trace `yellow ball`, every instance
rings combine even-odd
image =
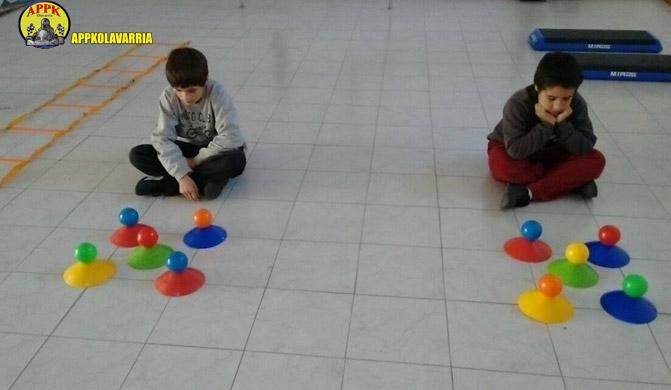
[[[578,242],[574,242],[567,246],[565,251],[565,255],[568,261],[576,265],[583,264],[586,262],[589,256],[589,251],[586,245]]]

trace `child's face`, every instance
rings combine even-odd
[[[556,117],[567,109],[570,105],[576,90],[573,88],[567,88],[560,86],[554,86],[538,91],[538,102],[547,112]]]
[[[181,102],[189,107],[196,103],[203,97],[204,87],[200,86],[190,86],[188,87],[172,87],[175,93]]]

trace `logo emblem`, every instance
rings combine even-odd
[[[55,2],[45,1],[47,2],[37,2],[25,8],[19,17],[19,31],[25,42],[25,45],[45,49],[63,45],[70,29],[70,21],[69,16],[65,9]]]

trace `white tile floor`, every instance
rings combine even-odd
[[[223,81],[235,96],[250,153],[247,171],[217,200],[204,203],[231,235],[226,244],[211,250],[187,251],[193,266],[205,271],[208,283],[199,293],[170,300],[154,293],[151,282],[159,271],[140,273],[125,266],[128,251],[107,244],[121,207],[134,207],[162,233],[163,241],[177,248],[196,205],[181,199],[138,198],[131,192],[139,175],[126,160],[129,147],[146,139],[155,121],[157,93],[167,84],[159,68],[50,149],[0,191],[0,389],[507,389],[671,389],[671,115],[671,84],[586,81],[581,88],[590,105],[601,148],[608,160],[598,198],[590,202],[569,198],[504,213],[497,209],[502,187],[489,178],[485,156],[485,136],[499,119],[502,105],[512,92],[529,82],[541,53],[530,51],[525,39],[533,27],[649,29],[671,48],[671,7],[660,0],[613,0],[526,2],[510,0],[395,0],[391,12],[385,0],[248,0],[243,10],[233,1],[63,1],[77,31],[152,31],[157,42],[190,42],[209,56],[212,77]],[[592,241],[600,224],[617,224],[633,262],[622,271],[598,269],[603,281],[590,291],[565,291],[577,308],[573,321],[561,326],[541,326],[519,314],[515,298],[543,274],[546,265],[521,265],[507,259],[500,248],[524,220],[534,218],[545,224],[545,239],[559,255],[570,240]],[[16,30],[16,12],[0,17],[0,122],[1,126],[127,49],[120,46],[67,46],[45,51],[23,47]],[[624,273],[645,274],[661,316],[649,326],[630,326],[612,319],[598,307],[599,294],[618,287]],[[101,256],[113,258],[120,265],[118,277],[103,287],[82,291],[67,288],[60,277],[78,241],[96,242]],[[43,140],[0,134],[1,157],[16,156]],[[34,120],[33,125],[61,125],[72,112]]]

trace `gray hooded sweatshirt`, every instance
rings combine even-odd
[[[181,102],[170,86],[163,91],[160,97],[159,104],[160,108],[157,126],[151,135],[151,143],[158,153],[158,158],[169,174],[178,180],[191,171],[184,156],[174,141],[178,140],[201,146],[203,146],[194,160],[199,164],[208,158],[228,150],[238,148],[245,145],[239,126],[238,112],[233,103],[233,99],[221,84],[213,80],[208,80],[205,85],[202,97],[198,103],[188,107]]]
[[[494,131],[487,136],[488,140],[503,143],[509,156],[514,159],[524,159],[543,150],[560,148],[571,154],[578,155],[583,155],[591,152],[596,141],[585,100],[577,91],[572,100],[571,106],[573,111],[572,115],[565,121],[553,126],[541,121],[536,115],[534,106],[538,101],[538,96],[533,84],[514,93],[507,102],[503,110],[503,118],[495,127]]]

